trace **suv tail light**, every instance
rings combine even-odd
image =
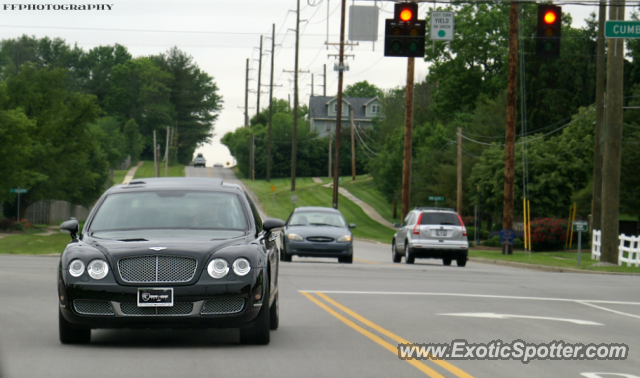
[[[420,226],[422,215],[422,213],[420,213],[417,220],[416,224],[414,227],[413,234],[418,235],[420,234]]]
[[[458,213],[457,215],[459,219],[460,223],[460,224],[462,228],[463,236],[467,236],[467,231],[465,226],[462,220],[462,219]]]

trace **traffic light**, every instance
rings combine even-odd
[[[385,41],[384,56],[399,57],[424,57],[425,43],[426,24],[424,20],[418,20],[418,3],[395,3],[394,19],[386,19],[385,26]]]
[[[561,29],[562,10],[561,7],[550,5],[538,5],[538,12],[537,33],[536,50],[536,55],[540,58],[558,58],[560,55]]]

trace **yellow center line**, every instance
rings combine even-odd
[[[354,261],[370,264],[382,265],[386,265],[384,263],[368,261],[367,260],[355,259],[354,257]]]
[[[207,170],[210,177],[213,178],[213,175],[209,167],[206,167]]]
[[[398,355],[398,351],[397,346],[392,345],[378,336],[363,328],[338,313],[334,310],[311,295],[310,293],[302,292],[303,295],[332,315],[344,323],[380,345],[391,352],[396,356]],[[404,360],[432,378],[445,378],[445,377],[417,360]]]
[[[320,292],[314,292],[320,297],[329,303],[338,308],[352,317],[375,330],[400,343],[407,344],[414,344],[401,337],[381,327],[332,299],[325,294]],[[473,378],[472,376],[448,362],[441,360],[431,359],[433,362],[452,373],[461,378]]]

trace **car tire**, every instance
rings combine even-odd
[[[405,263],[408,264],[414,264],[415,260],[415,257],[411,250],[412,249],[408,247],[404,247],[406,248],[405,257]]]
[[[86,344],[90,343],[91,339],[91,329],[77,329],[72,327],[70,323],[66,320],[62,314],[61,310],[59,308],[59,336],[61,344]]]
[[[280,261],[285,262],[290,262],[292,261],[292,257],[286,253],[286,251],[283,246],[281,250],[280,257]]]
[[[457,258],[457,266],[460,267],[464,267],[466,266],[467,258],[468,257],[465,256]]]
[[[452,259],[449,257],[447,257],[442,259],[444,267],[445,266],[450,266],[452,262]]]
[[[403,257],[399,254],[398,254],[396,245],[395,240],[392,245],[392,261],[395,263],[400,263],[402,258]]]
[[[246,328],[240,328],[240,344],[263,345],[267,345],[270,341],[270,330],[271,326],[270,317],[269,298],[263,298],[263,304],[257,316],[254,320],[252,325]],[[270,292],[269,282],[270,283],[268,275],[265,275],[266,286],[265,292],[267,297]]]
[[[279,293],[277,293],[274,299],[273,303],[270,307],[270,330],[277,330],[279,326]]]
[[[351,264],[353,261],[353,255],[349,255],[351,256],[341,257],[338,258],[339,263],[347,263]]]

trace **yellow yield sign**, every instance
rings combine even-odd
[[[276,186],[275,185],[271,185],[271,192],[275,192],[276,190]]]

